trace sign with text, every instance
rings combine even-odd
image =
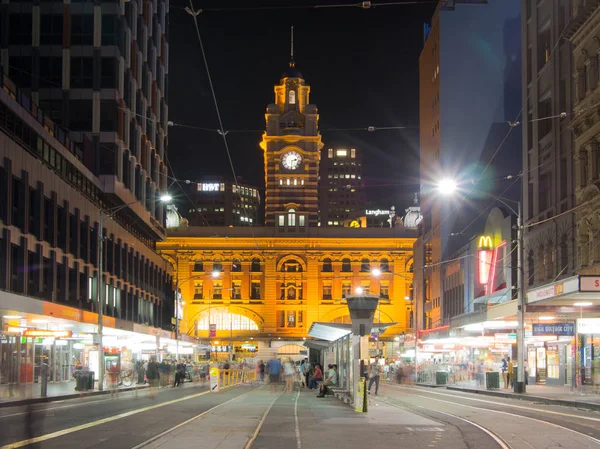
[[[216,324],[210,324],[210,326],[209,337],[212,338],[216,337],[217,329],[217,328]]]
[[[388,215],[390,214],[390,210],[382,210],[379,209],[375,210],[366,210],[365,214],[371,216]]]
[[[580,276],[580,291],[585,292],[595,292],[600,291],[600,276]]]
[[[572,336],[575,334],[574,323],[534,323],[532,326],[532,336]]]
[[[600,334],[600,318],[583,318],[577,320],[577,333],[582,334]]]
[[[27,329],[21,334],[25,337],[46,338],[72,338],[72,330],[45,330],[31,329]]]

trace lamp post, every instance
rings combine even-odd
[[[99,347],[98,354],[98,390],[103,391],[104,373],[105,369],[104,362],[103,333],[103,323],[104,301],[103,294],[104,290],[103,281],[103,245],[104,241],[103,234],[103,223],[105,214],[110,218],[123,209],[139,202],[138,200],[132,202],[111,208],[107,209],[99,209],[98,230],[97,264],[98,270],[96,290],[97,295],[98,333],[97,343]],[[173,199],[169,194],[164,194],[158,199],[162,202],[168,203]]]
[[[483,192],[479,192],[501,203],[511,211],[517,218],[517,237],[516,241],[517,245],[517,283],[518,287],[517,302],[517,378],[514,384],[514,391],[517,393],[526,393],[525,368],[525,314],[526,310],[525,299],[526,294],[525,290],[524,261],[524,239],[521,202]],[[450,195],[457,190],[457,184],[451,180],[445,179],[438,184],[438,191],[445,195]],[[517,209],[509,205],[509,202],[517,205]]]

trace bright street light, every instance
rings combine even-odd
[[[407,301],[411,301],[411,297],[409,296],[405,296],[405,298],[403,298]]]
[[[220,276],[220,272],[216,270],[212,272],[212,277],[214,278],[218,278]]]
[[[355,290],[356,294],[360,295],[363,294],[364,290],[362,287],[357,287]]]
[[[382,273],[380,269],[378,268],[374,268],[371,272],[372,275],[376,277],[379,277]]]
[[[173,197],[167,193],[165,194],[164,194],[159,198],[161,202],[163,202],[167,203],[172,201]]]
[[[447,178],[443,178],[437,185],[437,188],[440,193],[444,195],[452,195],[457,189],[457,185],[455,181],[451,179]]]

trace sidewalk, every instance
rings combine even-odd
[[[0,386],[0,408],[63,400],[89,396],[101,395],[110,393],[110,391],[104,391],[92,390],[79,392],[75,390],[75,379],[67,382],[53,383],[48,383],[46,397],[41,396],[41,384],[30,384],[14,386],[11,391],[8,386],[4,385]],[[128,391],[140,388],[146,388],[148,385],[134,385],[127,387],[119,387],[119,391]]]
[[[252,448],[287,449],[321,447],[326,440],[331,447],[343,447],[347,449],[362,449],[376,441],[378,446],[397,447],[400,432],[402,443],[405,447],[427,447],[434,436],[439,434],[440,423],[405,410],[399,409],[371,399],[369,413],[356,413],[353,408],[333,397],[317,398],[314,390],[303,389],[298,393],[279,395],[271,392],[267,385],[226,402],[221,406],[184,423],[134,448],[154,449],[172,447],[180,449],[197,448],[200,441],[203,449],[237,449],[248,447],[252,439]],[[444,433],[445,438],[455,437],[460,439],[459,430],[447,427]]]
[[[537,385],[526,385],[527,393],[514,393],[512,389],[507,389],[489,390],[480,387],[458,386],[447,385],[445,389],[450,390],[493,396],[525,400],[544,403],[550,405],[559,405],[583,408],[593,410],[600,411],[600,394],[593,391],[592,386],[580,386],[577,390],[573,391],[568,387]]]

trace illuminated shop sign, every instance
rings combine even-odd
[[[198,186],[198,191],[209,192],[215,192],[224,190],[224,184],[220,183],[199,183]]]
[[[533,323],[532,326],[532,336],[573,336],[575,333],[574,323]]]
[[[494,253],[492,240],[490,236],[479,236],[478,247],[479,273],[479,283],[482,285],[488,285],[489,279],[493,258]]]
[[[385,215],[389,215],[390,211],[388,210],[382,210],[376,209],[378,210],[366,210],[366,215],[374,216]]]
[[[44,338],[72,338],[72,330],[45,330],[31,329],[27,329],[21,334],[25,337]]]

